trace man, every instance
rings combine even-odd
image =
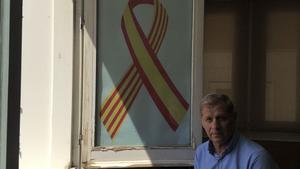
[[[278,169],[277,164],[272,159],[268,152],[261,146],[254,142],[240,135],[236,130],[236,121],[237,115],[234,109],[233,103],[231,101],[226,95],[220,94],[209,94],[203,98],[200,105],[202,125],[209,139],[208,141],[198,146],[195,154],[194,165],[194,169]]]

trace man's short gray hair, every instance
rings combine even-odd
[[[223,94],[212,93],[207,95],[201,100],[200,105],[200,109],[201,113],[204,106],[208,106],[210,108],[215,108],[220,109],[227,112],[228,113],[233,113],[235,114],[234,106],[232,102],[228,96],[224,94]]]

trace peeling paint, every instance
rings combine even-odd
[[[158,149],[178,149],[183,148],[181,149],[186,149],[186,147],[176,146],[150,146],[152,147],[148,146],[116,146],[112,147],[96,147],[92,150],[97,151],[101,151],[103,152],[112,151],[116,152],[128,150],[141,150]]]

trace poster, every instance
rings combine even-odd
[[[97,36],[97,64],[96,103],[95,146],[183,146],[190,145],[191,141],[191,114],[190,110],[191,90],[192,48],[192,32],[193,0],[101,0],[98,1]]]

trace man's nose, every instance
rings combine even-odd
[[[215,119],[214,119],[212,123],[212,128],[215,129],[219,129],[220,127],[220,125],[219,120]]]

